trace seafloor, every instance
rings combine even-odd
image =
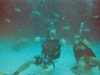
[[[0,41],[0,73],[11,74],[16,71],[17,68],[26,61],[30,59],[34,56],[40,54],[41,50],[41,43],[35,43],[34,40],[30,40],[29,43],[29,44],[24,45],[21,49],[21,47],[16,49],[15,51],[11,49],[12,47],[15,43],[14,44],[14,39],[10,37],[11,38],[1,38]],[[61,49],[62,49],[61,55],[59,59],[55,60],[55,69],[53,73],[50,75],[76,75],[70,71],[70,68],[74,66],[75,64],[75,60],[72,49],[72,45],[70,43],[69,45],[64,46],[63,45]],[[35,73],[36,72],[37,72],[43,68],[39,67],[41,66],[31,65],[28,69],[20,73],[20,75],[26,75],[30,74],[30,75]],[[93,45],[92,48],[95,53],[98,59],[99,58],[100,60],[100,52],[99,48],[100,50],[100,45],[96,44],[91,44]],[[100,75],[100,71],[99,71],[98,67],[94,67],[96,68],[93,68],[91,72],[85,72],[85,74],[83,75]]]

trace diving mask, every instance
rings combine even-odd
[[[50,39],[53,40],[56,38],[56,32],[53,28],[50,32]]]
[[[83,37],[80,35],[75,35],[75,41],[77,42],[81,42],[79,43],[83,42]]]

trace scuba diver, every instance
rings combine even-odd
[[[43,69],[42,70],[34,74],[35,75],[49,75],[54,71],[55,65],[53,60],[58,59],[60,56],[61,49],[60,51],[61,45],[66,45],[66,41],[63,39],[59,39],[59,38],[56,33],[56,30],[55,29],[51,29],[49,35],[48,34],[49,37],[48,38],[42,37],[44,38],[36,37],[35,40],[37,42],[43,42],[41,46],[42,50],[40,55],[36,56],[33,57],[33,58],[26,62],[16,70],[13,74],[13,75],[17,75],[21,73],[23,71],[27,69],[31,64],[36,64],[34,65],[41,66]]]
[[[83,34],[82,35],[83,31],[83,25],[81,25],[80,32],[80,33],[75,35],[75,40],[73,48],[74,52],[75,60],[76,58],[76,63],[77,65],[72,68],[71,67],[71,71],[77,75],[83,75],[83,73],[87,70],[91,70],[93,67],[98,66],[98,67],[100,71],[100,60],[96,58],[96,56],[93,51],[92,51],[90,42],[86,40],[86,38],[82,36]]]

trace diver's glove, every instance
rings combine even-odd
[[[41,41],[40,36],[35,38],[35,42],[40,42]]]
[[[11,75],[18,75],[20,73],[16,71]]]

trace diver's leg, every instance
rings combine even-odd
[[[17,75],[21,72],[27,69],[31,64],[35,64],[36,62],[36,58],[33,58],[31,59],[20,66],[17,70],[13,75]]]
[[[100,61],[95,57],[91,57],[89,60],[89,64],[91,65],[95,65],[99,67],[99,71],[100,69]]]
[[[54,70],[54,66],[53,65],[49,65],[47,69],[44,69],[35,74],[36,75],[50,75]]]

